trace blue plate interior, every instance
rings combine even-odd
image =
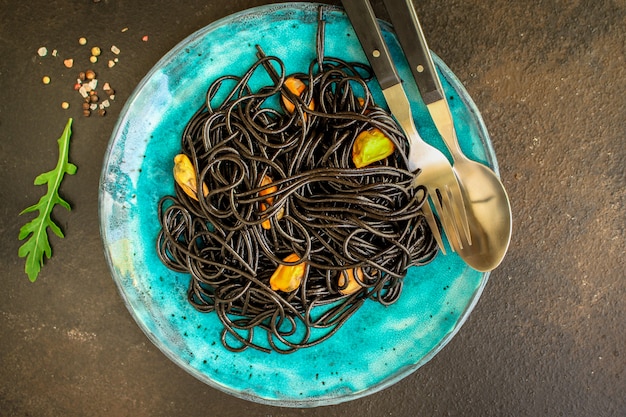
[[[112,275],[129,310],[146,335],[174,362],[208,385],[238,397],[262,403],[293,407],[306,407],[339,403],[376,392],[404,378],[432,358],[456,333],[474,306],[488,278],[488,274],[471,270],[457,255],[439,256],[428,266],[411,269],[405,279],[403,294],[398,302],[388,308],[369,301],[327,342],[289,355],[263,353],[252,349],[237,354],[226,350],[220,342],[221,324],[215,315],[198,313],[188,303],[185,295],[190,276],[169,271],[156,256],[155,242],[159,229],[156,206],[162,196],[175,193],[172,174],[173,158],[180,150],[180,137],[186,122],[203,102],[207,86],[217,77],[226,74],[242,74],[255,60],[255,45],[259,44],[267,54],[277,56],[285,62],[288,72],[305,71],[315,54],[318,5],[311,3],[288,3],[254,8],[222,19],[189,36],[161,59],[142,81],[128,101],[113,133],[105,159],[101,180],[99,205],[102,237]],[[496,160],[488,135],[478,111],[462,85],[440,59],[434,58],[450,103],[462,149],[468,156],[497,170]],[[353,61],[367,62],[349,22],[341,9],[327,7],[325,11],[326,27],[326,55]],[[414,99],[413,108],[417,128],[426,140],[441,149],[445,149],[421,100]],[[383,24],[383,30],[410,98],[419,96],[397,42],[387,25]],[[372,86],[379,103],[385,103],[375,81]]]

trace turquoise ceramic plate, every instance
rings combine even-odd
[[[129,310],[151,341],[178,365],[208,385],[240,398],[279,406],[306,407],[339,403],[367,395],[392,385],[422,366],[448,343],[470,313],[487,281],[487,275],[470,269],[456,255],[438,256],[429,266],[411,269],[405,279],[405,287],[400,300],[389,308],[369,301],[327,342],[289,355],[269,354],[250,349],[240,353],[230,353],[220,343],[221,326],[215,314],[197,313],[186,301],[187,275],[172,272],[161,264],[155,251],[155,240],[158,233],[157,204],[161,197],[174,192],[172,173],[173,156],[180,150],[180,136],[186,122],[203,101],[209,82],[224,74],[242,74],[255,60],[255,44],[284,60],[288,71],[306,71],[309,62],[314,58],[318,5],[309,3],[288,3],[251,9],[231,16],[214,23],[188,37],[159,61],[143,80],[129,99],[118,122],[109,145],[101,178],[100,203],[101,232],[112,275]],[[479,113],[459,81],[440,60],[435,59],[451,104],[463,150],[471,157],[496,169],[496,160]],[[366,59],[347,19],[341,10],[329,7],[326,11],[326,55],[362,62]],[[413,110],[418,128],[425,139],[442,149],[443,145],[423,105],[416,99]],[[383,28],[403,79],[410,80],[408,69],[401,59],[399,47],[388,27]],[[408,94],[418,97],[415,85],[407,80]]]

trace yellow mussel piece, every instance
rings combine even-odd
[[[175,180],[184,192],[190,197],[198,201],[197,192],[197,179],[195,170],[191,161],[185,154],[177,154],[174,159],[174,165],[173,172]],[[209,192],[208,187],[203,182],[202,187],[203,195],[206,196]]]
[[[363,271],[360,267],[342,270],[338,280],[338,284],[340,288],[345,286],[345,288],[340,289],[339,292],[344,295],[348,295],[353,293],[361,289],[362,287],[359,283],[355,277],[355,274],[362,283],[363,277]],[[346,278],[348,282],[346,286]]]
[[[306,271],[306,262],[303,261],[295,265],[279,265],[273,274],[270,279],[270,286],[272,290],[277,291],[290,292],[296,289],[300,286]],[[282,260],[286,262],[296,262],[300,261],[300,257],[296,254],[291,254]]]
[[[395,149],[395,145],[389,138],[385,136],[383,132],[376,128],[374,128],[361,132],[357,137],[353,145],[352,154],[353,162],[358,169],[384,159],[392,154]]]

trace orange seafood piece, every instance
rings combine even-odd
[[[280,207],[275,215],[277,220],[279,220],[283,218],[285,209],[283,208],[285,207]],[[269,218],[267,219],[266,219],[261,223],[262,227],[266,230],[270,230],[271,228],[271,223]],[[265,211],[270,207],[265,203],[261,203],[260,206],[261,211]]]
[[[278,190],[278,186],[273,186],[262,190],[258,192],[260,196],[264,196],[275,192]],[[273,180],[270,176],[266,175],[264,175],[261,181],[260,187],[261,186],[262,187],[270,184],[274,181]],[[269,197],[265,199],[269,204],[273,204],[274,197]]]
[[[302,81],[292,76],[289,77],[284,80],[284,86],[292,93],[296,96],[300,97],[307,87]],[[282,101],[286,109],[289,113],[293,113],[295,109],[295,105],[289,98],[284,95],[281,95]],[[307,105],[310,110],[314,110],[315,106],[313,100]]]
[[[270,286],[272,290],[276,291],[291,292],[299,287],[304,277],[306,270],[306,262],[301,262],[294,265],[279,265],[273,274],[270,279]],[[297,262],[301,260],[299,256],[293,253],[282,260],[286,262]]]
[[[270,196],[265,199],[265,203],[260,203],[260,210],[264,211],[268,209],[270,205],[272,205],[274,201],[274,197]],[[275,192],[279,189],[277,186],[273,186],[259,191],[259,195],[264,196]],[[273,180],[270,176],[264,175],[261,181],[261,186],[265,186],[271,184]],[[261,224],[264,229],[268,230],[272,227],[269,219],[265,219]],[[284,216],[284,207],[280,207],[276,214],[276,219],[279,220]]]
[[[362,281],[363,279],[363,271],[360,267],[342,270],[338,280],[339,287],[343,287],[346,283],[347,278],[347,286],[344,288],[339,290],[340,294],[348,295],[353,293],[361,289],[362,287],[359,283],[355,277],[355,273],[359,280]]]

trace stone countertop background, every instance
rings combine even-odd
[[[509,253],[500,267],[493,272],[478,305],[454,339],[425,366],[392,387],[365,398],[334,406],[303,410],[265,406],[237,399],[204,385],[171,362],[144,335],[128,313],[108,270],[99,233],[98,185],[104,152],[123,104],[146,73],[169,50],[188,35],[219,18],[268,1],[124,1],[0,0],[0,202],[1,293],[0,304],[0,416],[243,416],[260,417],[321,416],[621,416],[626,415],[625,197],[626,135],[626,4],[623,0],[423,0],[415,3],[431,47],[459,77],[479,108],[490,133],[513,209],[514,229]],[[19,227],[31,218],[17,215],[46,191],[32,184],[36,175],[53,167],[57,157],[56,141],[68,117],[75,118],[70,160],[79,167],[78,174],[65,179],[61,193],[72,205],[72,211],[54,210],[67,238],[52,238],[54,257],[47,261],[36,283],[31,283],[23,272],[24,260],[17,257]],[[117,92],[106,116],[83,118],[78,94],[71,89],[76,72],[93,66]],[[108,69],[105,60],[89,65],[89,52],[76,41],[84,35],[92,45],[120,47],[119,63]],[[61,62],[66,55],[74,57],[74,68],[68,71]],[[36,54],[39,46],[48,46],[49,55],[42,59]],[[384,18],[382,3],[376,0],[373,8]],[[44,74],[53,78],[49,86],[41,83]],[[61,101],[71,102],[68,110],[61,109]],[[54,48],[64,55],[49,56]]]

